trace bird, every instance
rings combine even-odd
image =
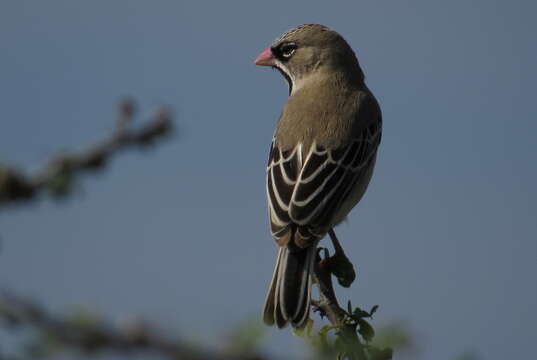
[[[294,328],[303,328],[309,319],[311,299],[312,276],[319,241],[337,225],[346,219],[347,215],[363,196],[372,177],[382,133],[382,117],[379,103],[364,82],[364,74],[354,52],[345,39],[334,30],[319,24],[303,24],[284,33],[255,58],[255,65],[272,67],[280,72],[287,82],[289,92],[287,100],[279,117],[271,144],[266,172],[266,188],[271,234],[278,247],[277,259],[263,309],[263,319],[266,324],[284,328],[290,323]]]

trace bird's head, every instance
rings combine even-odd
[[[336,32],[322,25],[316,24],[305,24],[288,31],[278,38],[256,58],[255,65],[270,66],[280,71],[287,81],[289,86],[289,93],[301,87],[303,83],[313,76],[335,72],[346,72],[363,80],[363,74],[353,51],[346,41]]]

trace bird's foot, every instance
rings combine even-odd
[[[334,230],[332,229],[328,232],[333,244],[335,250],[334,254],[326,259],[329,268],[331,272],[337,279],[340,285],[347,288],[350,287],[356,278],[356,273],[353,265],[346,255],[335,234]]]
[[[331,272],[337,279],[340,285],[347,288],[350,287],[356,278],[356,273],[353,265],[347,257],[343,255],[335,254],[328,259],[329,268]]]

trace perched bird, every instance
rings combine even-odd
[[[309,312],[313,269],[318,242],[338,224],[344,220],[349,212],[362,198],[371,178],[381,137],[382,120],[379,104],[364,82],[364,76],[354,52],[345,40],[337,32],[318,24],[306,24],[297,27],[283,34],[255,59],[255,65],[274,67],[283,75],[289,86],[289,96],[278,121],[270,150],[266,176],[266,185],[270,222],[272,235],[279,246],[278,256],[263,311],[264,322],[269,325],[275,324],[281,328],[291,323],[293,327],[303,327],[309,317]]]

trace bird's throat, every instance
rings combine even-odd
[[[293,83],[292,79],[288,73],[281,68],[277,66],[274,66],[274,68],[278,70],[280,72],[287,82],[288,83],[289,95],[291,95],[293,88]]]

